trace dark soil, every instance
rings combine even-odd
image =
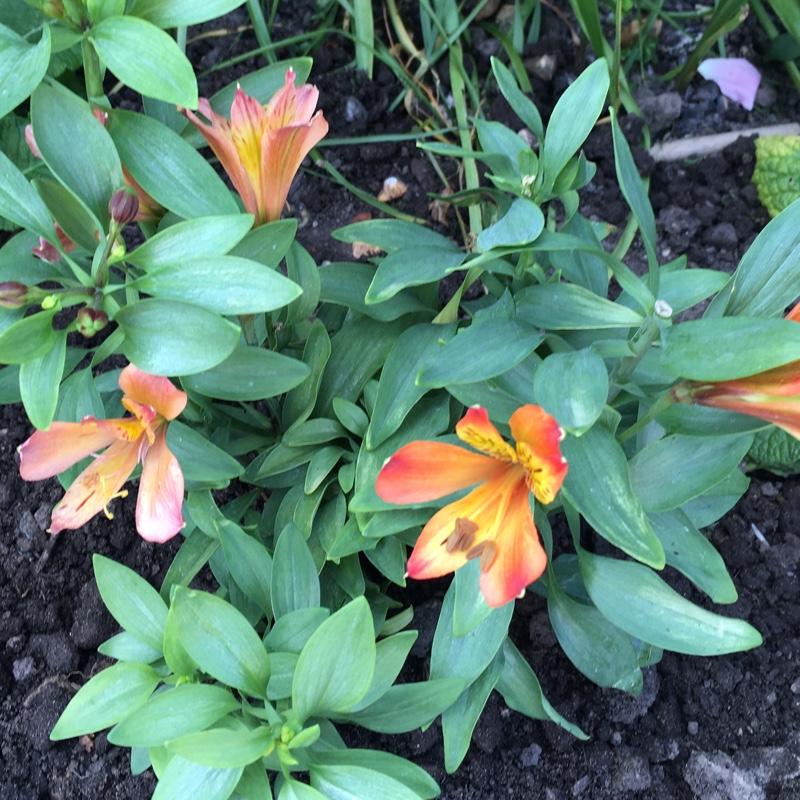
[[[421,764],[441,782],[446,800],[517,798],[619,800],[646,798],[654,800],[789,800],[800,797],[800,585],[800,480],[758,476],[736,508],[709,532],[724,557],[739,591],[739,602],[720,611],[745,618],[762,632],[765,645],[751,652],[712,659],[666,654],[660,664],[647,670],[644,692],[638,699],[593,686],[575,671],[556,645],[542,600],[531,594],[518,606],[512,636],[538,674],[546,695],[558,710],[591,736],[581,743],[553,724],[534,722],[506,708],[497,694],[491,697],[461,772],[445,776],[439,728],[391,738],[350,731],[354,745],[387,747]],[[137,800],[150,797],[156,782],[151,771],[131,778],[128,751],[109,746],[104,734],[55,744],[47,734],[75,690],[108,663],[95,649],[116,630],[94,587],[91,554],[102,553],[129,566],[159,586],[179,542],[154,547],[135,535],[132,498],[115,503],[115,519],[96,518],[79,531],[62,533],[54,543],[45,532],[52,507],[63,494],[57,482],[23,483],[18,476],[16,448],[31,431],[20,406],[0,408],[0,698],[0,799],[5,800]],[[686,253],[690,266],[731,271],[768,219],[750,182],[754,159],[753,141],[742,139],[719,154],[691,163],[654,163],[640,145],[641,123],[624,122],[641,171],[650,176],[650,194],[659,225],[661,261]],[[672,86],[656,79],[686,53],[686,43],[666,28],[657,49],[660,59],[639,91],[653,131],[661,137],[686,136],[800,118],[797,98],[783,74],[771,72],[757,109],[750,113],[722,99],[714,86],[696,79],[683,96],[665,96]],[[353,56],[346,41],[333,39],[319,46],[312,81],[321,88],[320,104],[331,124],[331,137],[408,131],[412,124],[403,111],[388,111],[397,88],[387,69],[378,68],[374,82],[344,67]],[[408,142],[325,148],[324,156],[352,182],[374,195],[392,174],[409,186],[397,208],[427,219],[429,194],[443,188],[429,162]],[[352,259],[349,248],[330,239],[329,233],[370,208],[329,180],[305,173],[290,194],[291,211],[301,219],[300,239],[319,261]],[[596,181],[582,192],[583,213],[622,226],[628,214],[615,183],[609,129],[605,126],[589,137],[585,154],[599,166]],[[543,36],[532,54],[555,53],[559,69],[549,83],[535,78],[536,99],[545,115],[581,66],[563,26],[546,11]],[[188,51],[200,70],[254,46],[249,34],[200,41]],[[729,39],[729,49],[758,63],[767,43],[752,19]],[[432,584],[416,610],[422,644],[431,642],[442,587]],[[299,4],[289,19],[279,17],[277,37],[312,28],[306,4]],[[208,75],[200,85],[206,95],[260,63],[253,59],[236,68]],[[485,76],[493,43],[476,35],[476,68]],[[519,125],[503,101],[495,97],[486,113],[513,126]],[[676,574],[668,574],[669,582],[695,600],[696,592]],[[425,648],[418,646],[410,668],[425,673]],[[454,162],[441,163],[454,189],[458,187]],[[459,236],[451,209],[447,232]],[[229,28],[244,21],[243,15],[231,15]],[[632,267],[640,257],[635,247],[630,256]]]

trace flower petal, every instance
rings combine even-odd
[[[176,535],[185,525],[181,511],[184,495],[184,479],[179,463],[166,444],[166,425],[157,432],[154,444],[149,449],[144,459],[136,510],[136,525],[139,535],[145,540],[155,542],[164,542]]]
[[[37,431],[19,447],[20,459],[20,474],[23,479],[29,481],[41,480],[57,475],[83,459],[102,450],[114,442],[117,437],[111,431],[102,429],[93,418],[88,418],[81,423],[53,422],[47,431]]]
[[[440,498],[483,481],[489,480],[505,470],[508,465],[495,459],[473,453],[457,446],[439,442],[416,441],[404,446],[385,463],[376,481],[376,493],[385,501],[398,504],[422,503]]]
[[[97,457],[75,480],[67,491],[64,497],[54,510],[49,531],[54,534],[66,529],[74,530],[80,527],[98,513],[105,510],[110,519],[112,515],[108,510],[108,505],[113,498],[120,495],[120,491],[138,462],[139,448],[136,443],[115,442],[102,455]]]
[[[798,301],[791,310],[787,313],[785,318],[789,320],[800,322],[800,301]]]
[[[294,70],[290,68],[286,73],[284,86],[273,95],[268,104],[267,109],[269,120],[269,128],[272,130],[296,123],[308,123],[311,119],[317,104],[319,93],[317,88],[308,83],[296,88],[294,84],[296,77]]]
[[[176,388],[168,378],[147,373],[130,364],[120,373],[119,384],[125,395],[140,404],[149,405],[166,420],[171,420],[178,416],[185,408],[187,400],[186,393]]]
[[[511,432],[517,442],[517,455],[528,476],[528,484],[536,499],[545,504],[551,503],[560,489],[568,469],[567,464],[560,451],[560,443],[564,437],[564,432],[552,416],[536,405],[525,405],[517,410],[509,421]]]
[[[303,160],[313,147],[327,134],[329,127],[321,112],[317,112],[309,122],[295,123],[273,130],[268,130],[264,133],[261,145],[261,158],[262,184],[265,203],[266,221],[275,221],[279,219],[287,198],[291,184]]]
[[[705,78],[716,82],[722,94],[740,104],[748,111],[752,109],[761,78],[759,71],[749,62],[745,59],[735,58],[714,58],[705,60],[698,66],[698,72]]]
[[[456,426],[456,432],[460,439],[475,449],[493,458],[512,463],[516,462],[517,458],[513,447],[506,442],[489,419],[487,410],[479,406],[474,406],[469,408],[465,415]]]

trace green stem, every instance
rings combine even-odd
[[[650,348],[653,343],[660,335],[660,328],[654,314],[650,314],[645,319],[629,344],[631,355],[620,359],[611,374],[607,403],[611,404],[622,389],[623,384],[627,383],[633,371]]]
[[[103,71],[100,65],[99,58],[90,40],[84,35],[81,44],[87,99],[92,106],[110,110],[111,106],[105,95],[103,87]]]
[[[109,257],[122,227],[112,220],[109,226],[109,230],[104,245],[103,250],[99,258],[94,260],[93,269],[94,284],[98,289],[102,289],[108,284],[108,271],[109,267],[108,262]]]
[[[646,413],[629,428],[617,437],[618,442],[622,443],[636,435],[668,408],[676,402],[676,401],[671,391],[667,391],[652,404]]]
[[[263,12],[260,0],[247,0],[247,8],[253,27],[256,38],[261,48],[271,48],[264,50],[264,54],[267,61],[271,64],[276,63],[277,59],[273,48],[270,33]]]
[[[770,39],[774,40],[780,33],[765,10],[761,0],[751,0],[750,6]],[[784,65],[798,91],[800,91],[800,69],[794,61],[784,61]]]

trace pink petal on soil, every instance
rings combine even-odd
[[[705,59],[698,67],[698,71],[704,78],[714,81],[719,87],[722,94],[740,104],[748,111],[752,109],[761,78],[759,71],[746,59],[730,58]]]

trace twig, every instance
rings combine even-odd
[[[768,126],[684,139],[667,142],[655,145],[649,152],[655,161],[672,161],[707,155],[720,151],[741,137],[756,136],[760,137],[778,135],[783,136],[800,134],[800,123],[788,123],[787,124]]]

